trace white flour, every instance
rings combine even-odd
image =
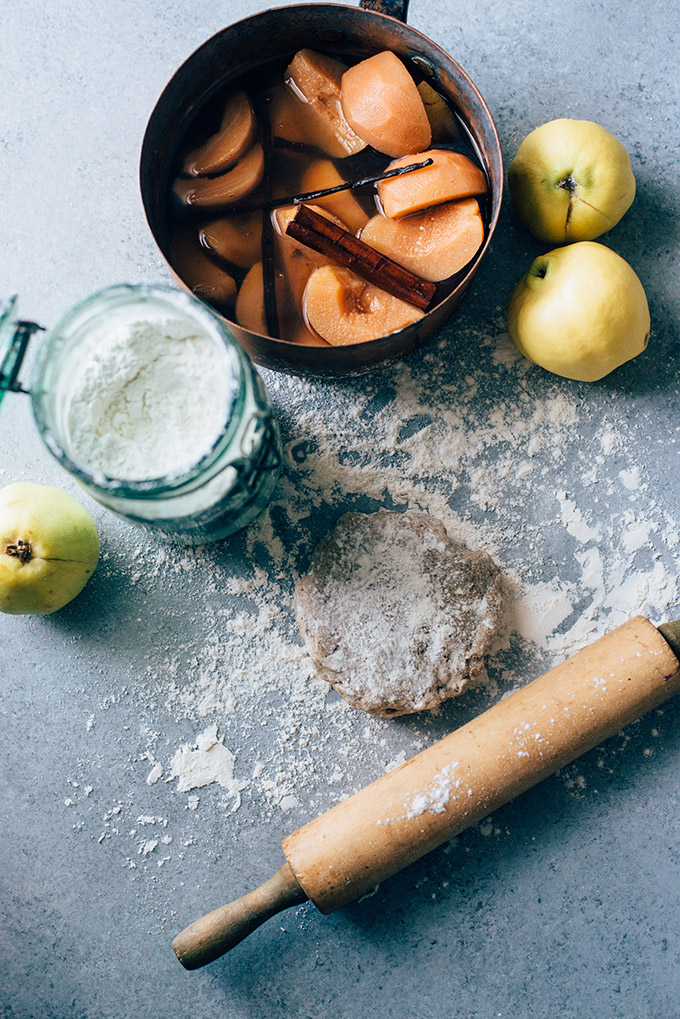
[[[235,779],[233,772],[235,757],[217,736],[217,724],[210,726],[197,737],[194,744],[180,747],[170,763],[171,777],[178,778],[178,792],[184,792],[216,783],[235,797],[233,809],[240,807],[240,793],[248,784]]]
[[[457,767],[459,762],[453,762],[436,773],[429,788],[423,791],[417,791],[413,796],[406,815],[410,819],[427,812],[442,813],[446,808],[451,798],[453,788],[460,786],[460,780],[452,778],[451,772]]]
[[[129,318],[110,328],[101,330],[96,345],[73,379],[66,417],[70,453],[76,461],[118,480],[142,480],[185,472],[210,450],[226,421],[231,380],[225,355],[208,335],[186,319],[155,315],[143,320]]]
[[[127,690],[114,689],[98,705],[83,697],[83,722],[95,754],[107,713],[126,696],[136,707],[140,730],[120,733],[121,744],[139,781],[136,793],[112,815],[110,803],[102,803],[94,836],[127,844],[128,865],[156,876],[159,849],[139,856],[136,817],[161,801],[187,806],[186,819],[208,826],[217,806],[231,811],[238,796],[216,781],[189,790],[194,762],[188,740],[211,729],[237,761],[225,762],[244,802],[227,822],[235,838],[255,824],[273,841],[474,716],[514,687],[524,684],[639,611],[658,623],[679,614],[675,559],[680,540],[673,507],[664,503],[663,489],[650,483],[643,441],[616,390],[587,389],[547,375],[520,358],[506,334],[469,336],[466,347],[458,354],[454,344],[435,344],[414,359],[361,380],[321,383],[271,374],[265,376],[282,427],[287,462],[270,509],[242,535],[219,546],[180,552],[128,528],[100,567],[161,613],[163,639]],[[488,550],[500,566],[506,585],[505,633],[487,657],[487,672],[468,692],[442,709],[395,722],[355,712],[314,676],[293,619],[293,586],[307,568],[313,549],[344,512],[382,508],[420,508],[441,519],[451,535],[472,548]],[[84,763],[78,788],[65,790],[85,824],[97,797],[96,773]],[[425,791],[415,808],[438,809],[447,795],[449,775]],[[201,858],[201,838],[193,845],[179,826],[168,854]],[[602,750],[605,770],[631,737],[625,733]],[[572,795],[587,795],[573,765],[564,771]],[[486,822],[478,827],[481,835],[501,832]]]

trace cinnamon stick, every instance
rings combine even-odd
[[[426,312],[436,293],[436,285],[413,273],[305,205],[301,205],[288,225],[286,233],[296,240],[351,270],[364,279],[396,297]]]

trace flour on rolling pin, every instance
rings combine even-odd
[[[439,813],[444,812],[455,790],[460,789],[463,780],[453,774],[460,762],[454,761],[450,764],[445,766],[435,774],[431,783],[425,791],[419,791],[413,795],[411,802],[406,804],[406,817],[411,819],[428,811]],[[473,794],[473,790],[468,787],[467,792],[468,797]],[[383,823],[380,819],[375,823]]]
[[[328,912],[356,898],[398,870],[481,819],[680,690],[678,662],[668,643],[652,624],[638,616],[526,686],[350,798],[343,801],[284,840],[284,853],[301,887],[322,912]]]

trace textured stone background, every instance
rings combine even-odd
[[[230,957],[197,974],[185,974],[168,948],[172,935],[190,919],[264,879],[280,862],[278,840],[306,811],[273,823],[244,806],[245,826],[211,814],[208,794],[197,818],[151,789],[148,811],[170,816],[178,838],[194,836],[201,851],[158,872],[154,881],[134,879],[114,841],[98,845],[93,815],[81,814],[81,831],[64,805],[70,778],[97,748],[97,781],[92,808],[100,820],[112,803],[144,793],[146,769],[132,762],[138,708],[124,695],[164,640],[180,644],[192,625],[191,611],[172,634],[157,635],[150,621],[178,592],[153,587],[141,598],[126,580],[136,546],[134,530],[94,507],[109,563],[76,606],[48,620],[0,619],[0,1014],[5,1019],[51,1019],[222,1016],[232,1019],[342,1019],[346,1017],[441,1019],[677,1019],[680,998],[678,736],[677,703],[586,757],[568,784],[553,778],[496,814],[489,829],[472,831],[386,884],[375,896],[325,919],[309,905],[266,925]],[[22,315],[49,324],[70,304],[107,283],[168,280],[145,223],[137,183],[138,156],[147,118],[171,73],[201,42],[233,20],[265,8],[258,0],[199,5],[179,1],[35,3],[18,0],[0,13],[0,181],[0,295],[20,293]],[[631,153],[639,194],[631,211],[606,241],[633,263],[648,292],[655,331],[649,353],[604,384],[560,389],[598,412],[617,413],[627,429],[620,465],[641,464],[647,493],[664,498],[671,516],[677,507],[677,323],[680,316],[677,155],[680,148],[675,4],[662,1],[646,7],[591,1],[412,0],[409,21],[455,56],[479,87],[495,117],[507,165],[527,131],[556,116],[594,118],[615,132]],[[472,365],[476,360],[475,335],[499,333],[510,288],[540,248],[515,224],[506,200],[496,239],[459,315],[443,334]],[[0,425],[0,484],[25,478],[75,488],[50,459],[35,436],[26,399],[5,400]],[[415,374],[439,348],[435,345],[409,362]],[[93,734],[83,724],[95,705],[104,705]],[[540,503],[528,498],[526,515],[541,513]],[[577,483],[568,475],[553,479],[559,488]],[[275,397],[284,410],[286,381]],[[519,539],[518,555],[532,554]]]

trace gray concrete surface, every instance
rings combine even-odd
[[[678,704],[673,702],[382,886],[373,896],[325,918],[307,904],[264,926],[228,958],[194,974],[184,973],[170,950],[170,939],[186,922],[262,881],[280,862],[279,838],[337,799],[338,789],[324,781],[338,758],[337,742],[317,743],[318,769],[288,814],[272,807],[253,782],[239,811],[228,815],[213,788],[202,790],[196,811],[166,781],[147,786],[149,745],[165,768],[180,743],[194,737],[214,716],[180,714],[168,699],[163,672],[171,661],[179,686],[200,666],[205,612],[237,611],[214,579],[243,574],[254,555],[289,611],[292,580],[244,537],[200,554],[189,573],[150,569],[160,545],[88,501],[101,533],[104,557],[96,576],[78,601],[48,619],[4,617],[0,621],[0,1014],[5,1019],[106,1019],[187,1017],[347,1019],[675,1019],[680,1013],[680,836]],[[563,489],[599,534],[602,557],[636,521],[651,521],[638,570],[661,568],[673,579],[678,496],[678,150],[677,5],[477,0],[412,0],[409,21],[453,54],[477,83],[496,120],[507,164],[527,131],[558,115],[595,119],[614,131],[631,153],[639,190],[633,209],[604,240],[631,261],[647,289],[654,324],[646,355],[597,385],[570,384],[493,358],[498,335],[511,286],[541,247],[517,226],[507,200],[495,241],[460,313],[437,341],[408,362],[359,381],[306,387],[266,375],[288,445],[312,441],[319,402],[329,416],[362,399],[389,411],[406,371],[424,384],[422,399],[435,417],[443,405],[454,409],[473,375],[480,391],[468,403],[478,422],[515,414],[518,391],[526,396],[530,412],[547,400],[565,398],[575,421],[508,505],[479,504],[472,471],[442,493],[461,520],[491,536],[501,567],[535,581],[564,579],[576,614],[590,605],[578,561],[579,543],[554,508],[553,492]],[[0,12],[0,293],[20,293],[22,315],[49,324],[74,301],[109,283],[168,280],[145,223],[137,186],[138,153],[150,110],[176,66],[206,38],[237,18],[265,8],[258,0],[202,5],[183,2],[32,3],[20,0]],[[475,693],[437,716],[380,727],[385,753],[367,743],[364,719],[349,719],[346,783],[352,788],[377,776],[391,755],[431,741],[501,695],[505,672],[516,682],[536,676],[553,657],[546,646],[514,640],[492,663],[499,688]],[[7,399],[0,420],[0,483],[29,479],[77,490],[40,445],[25,398]],[[374,494],[329,496],[296,527],[280,524],[281,541],[300,541],[300,570],[311,546],[343,508],[379,506]],[[245,771],[262,753],[273,776],[277,754],[238,707],[214,718]],[[138,816],[161,817],[173,839],[164,867],[138,849],[147,832]],[[680,615],[680,606],[652,592],[640,597],[655,620]],[[509,450],[492,438],[476,463],[493,474]],[[602,423],[619,436],[614,453],[601,463]],[[613,619],[604,599],[592,609],[598,633]],[[632,468],[640,481],[631,490],[617,479]],[[297,484],[293,457],[286,478]]]

